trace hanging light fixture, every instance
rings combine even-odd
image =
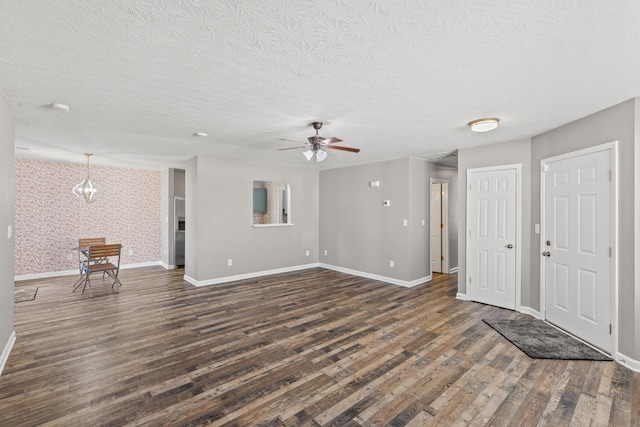
[[[91,153],[84,153],[87,158],[87,175],[85,179],[74,187],[72,191],[74,195],[87,203],[93,202],[98,195],[101,194],[102,190],[100,187],[91,180],[89,160]]]

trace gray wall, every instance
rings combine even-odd
[[[319,204],[318,173],[305,162],[301,167],[285,167],[221,158],[202,156],[189,161],[186,172],[186,219],[187,223],[185,271],[186,275],[198,281],[203,281],[282,268],[293,267],[318,262],[318,220]],[[291,192],[291,207],[290,216],[293,226],[253,227],[253,180],[289,182]],[[233,260],[233,266],[226,265],[228,258]],[[307,249],[311,254],[306,256]]]
[[[14,243],[12,231],[12,237],[8,238],[7,230],[10,226],[13,232],[14,220],[14,130],[13,119],[2,93],[0,91],[0,357],[12,335],[14,328]]]
[[[634,178],[635,168],[639,166],[634,164],[634,152],[636,121],[636,102],[632,99],[566,125],[532,138],[532,164],[536,166],[532,171],[532,199],[531,210],[533,223],[540,223],[540,170],[538,166],[542,159],[617,140],[618,144],[619,186],[619,215],[618,219],[619,239],[618,263],[619,273],[619,351],[639,361],[640,351],[637,347],[638,321],[635,305],[639,297],[635,288],[640,282],[635,276],[634,207]],[[540,307],[540,246],[539,236],[531,234],[531,299],[534,307]]]
[[[514,164],[521,164],[521,195],[522,199],[521,234],[522,238],[521,251],[522,262],[521,267],[522,280],[521,293],[521,302],[523,306],[539,309],[539,306],[532,306],[532,299],[531,295],[532,289],[530,278],[531,240],[532,230],[531,219],[531,141],[527,139],[523,140],[487,145],[465,149],[460,149],[458,153],[459,189],[458,200],[460,217],[459,221],[460,233],[458,233],[458,264],[459,268],[458,283],[458,289],[460,293],[466,293],[466,231],[466,178],[468,169]]]
[[[404,281],[413,281],[427,276],[430,268],[429,227],[429,179],[435,166],[423,160],[406,158],[398,160],[320,171],[320,262],[339,267]],[[370,181],[380,181],[380,187],[370,187]],[[384,208],[382,200],[391,200],[391,206]],[[407,226],[402,225],[405,218],[408,222]],[[391,259],[395,265],[390,267]],[[422,225],[423,218],[426,225]]]

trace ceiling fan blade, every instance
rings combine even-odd
[[[324,144],[332,144],[344,141],[340,139],[335,137],[332,137],[330,138],[325,139],[321,142]]]
[[[325,148],[335,149],[340,150],[347,151],[355,153],[357,153],[361,150],[360,149],[348,147],[331,145],[327,145]]]
[[[305,146],[297,146],[299,147],[294,147],[278,149],[277,151],[291,150],[293,149],[308,148]]]
[[[293,140],[280,138],[281,141],[284,141],[298,143],[304,143],[300,141],[295,141]]]

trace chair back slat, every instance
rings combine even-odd
[[[90,246],[88,252],[88,256],[89,260],[100,259],[111,257],[119,257],[121,250],[121,244],[104,244],[102,245],[94,245]]]
[[[79,245],[78,245],[80,249],[86,249],[90,246],[97,245],[102,245],[106,244],[106,238],[104,237],[99,237],[97,238],[80,238],[79,241]]]

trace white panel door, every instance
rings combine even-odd
[[[611,163],[611,150],[606,150],[546,163],[544,182],[544,236],[543,244],[546,320],[608,352],[612,350],[610,333],[612,292],[611,223],[612,183],[610,179]]]
[[[441,194],[442,190],[442,183],[433,183],[431,186],[431,268],[432,272],[442,273],[442,198]]]
[[[516,254],[517,176],[516,168],[484,171],[471,171],[468,176],[468,214],[467,293],[468,299],[511,309],[516,309]]]

